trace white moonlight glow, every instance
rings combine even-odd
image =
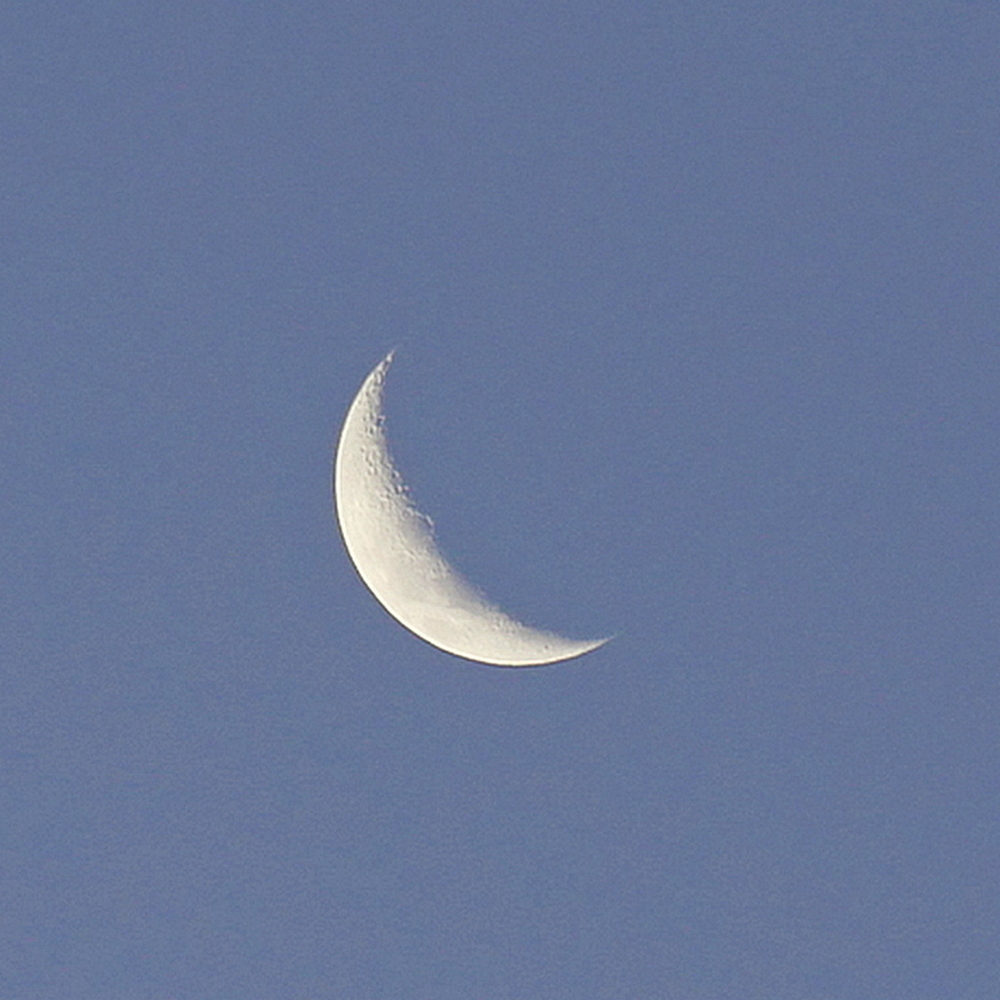
[[[382,397],[386,373],[392,358],[391,353],[368,376],[350,407],[339,440],[334,470],[336,509],[344,542],[358,573],[385,609],[404,626],[437,648],[467,659],[498,666],[534,666],[570,659],[597,648],[608,640],[576,641],[522,625],[488,602],[449,564],[436,545],[429,520],[414,507],[391,458],[385,437]]]

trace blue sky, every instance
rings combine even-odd
[[[10,4],[1,16],[0,543],[0,997],[116,1000],[273,997],[458,1000],[840,1000],[993,996],[998,980],[998,691],[1000,435],[998,10],[990,4],[736,3],[52,3]],[[363,377],[397,347],[387,392],[388,430],[398,464],[456,566],[512,615],[571,636],[617,635],[610,645],[574,663],[522,672],[476,666],[431,649],[390,620],[356,577],[331,516],[330,465],[339,424]]]

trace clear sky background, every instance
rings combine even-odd
[[[439,2],[13,1],[0,16],[0,995],[7,1000],[410,1000],[990,1000],[1000,983],[998,640],[1000,636],[1000,6],[985,2]],[[527,622],[580,638],[615,633],[611,645],[568,665],[520,671],[482,667],[435,651],[390,620],[353,572],[332,519],[329,470],[339,423],[366,373],[396,346],[386,399],[393,453],[445,551],[493,600]]]

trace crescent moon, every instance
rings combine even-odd
[[[490,603],[451,566],[436,545],[430,520],[417,510],[392,460],[386,441],[383,396],[385,377],[393,356],[391,352],[366,378],[349,409],[339,439],[334,468],[334,490],[337,515],[345,546],[360,577],[389,614],[420,638],[443,651],[484,664],[508,667],[524,667],[554,663],[576,657],[602,646],[608,639],[577,641],[523,625]]]

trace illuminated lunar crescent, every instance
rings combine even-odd
[[[391,353],[367,377],[350,407],[341,432],[335,461],[334,484],[336,508],[344,543],[359,575],[384,608],[400,623],[428,643],[451,654],[490,665],[513,667],[543,665],[577,657],[602,645],[606,640],[577,641],[525,626],[486,601],[448,562],[436,545],[430,521],[415,508],[389,454],[385,433],[382,400],[386,373],[392,358]]]

